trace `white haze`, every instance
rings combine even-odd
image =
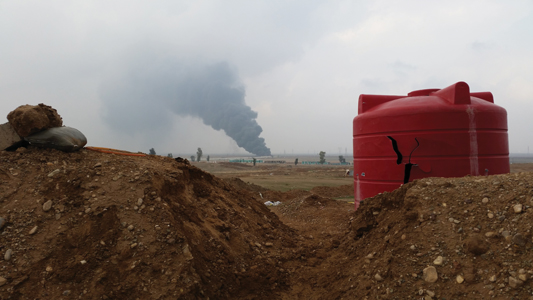
[[[248,153],[223,132],[214,129],[198,116],[181,113],[174,107],[166,107],[151,93],[146,105],[135,105],[129,97],[106,98],[106,91],[133,78],[146,79],[155,62],[186,65],[192,73],[208,66],[226,65],[235,77],[232,86],[243,91],[244,104],[257,114],[255,121],[263,129],[259,136],[273,153],[317,153],[322,150],[330,154],[352,152],[352,121],[357,113],[357,99],[360,94],[406,94],[413,90],[445,87],[459,81],[467,81],[472,92],[491,91],[497,104],[508,110],[510,152],[526,152],[533,143],[530,131],[533,127],[533,83],[533,1],[199,1],[0,1],[0,113],[5,115],[19,105],[45,103],[57,109],[66,125],[77,128],[87,136],[90,145],[146,152],[153,147],[159,153],[193,154],[199,146],[205,153]],[[159,85],[147,90],[161,90]],[[165,73],[152,71],[164,77]]]

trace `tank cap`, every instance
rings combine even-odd
[[[407,94],[411,97],[416,96],[428,96],[433,92],[439,91],[441,89],[422,89],[424,90],[419,90],[413,91]]]

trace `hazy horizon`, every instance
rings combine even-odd
[[[446,87],[460,81],[467,82],[471,92],[492,91],[495,104],[507,109],[510,152],[525,152],[532,146],[533,76],[533,2],[524,0],[420,1],[413,0],[339,1],[309,0],[283,1],[141,1],[137,0],[95,1],[0,1],[0,113],[6,115],[20,105],[44,103],[57,109],[65,124],[83,132],[88,140],[88,145],[144,152],[151,148],[165,152],[186,153],[200,147],[206,152],[249,154],[326,152],[343,154],[352,147],[352,120],[357,115],[359,94],[405,95],[414,90]]]

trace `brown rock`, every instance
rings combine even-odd
[[[512,237],[512,243],[518,246],[523,247],[526,245],[527,241],[525,237],[522,234],[518,233]]]
[[[464,278],[460,275],[457,275],[456,278],[457,283],[458,283],[460,284],[464,282]]]
[[[431,283],[436,282],[438,278],[438,274],[435,267],[431,266],[429,266],[423,270],[423,278],[426,282],[430,282]]]
[[[467,251],[475,255],[481,255],[485,253],[489,250],[489,244],[479,235],[473,235],[468,238],[465,243]]]
[[[24,137],[42,130],[55,127],[61,127],[63,123],[61,118],[57,111],[51,107],[41,103],[37,106],[25,105],[20,106],[8,114],[7,119],[19,136]]]
[[[0,124],[0,150],[4,150],[17,143],[21,141],[20,137],[16,132],[10,123]]]
[[[513,288],[516,288],[522,285],[523,283],[524,282],[511,276],[508,279],[509,282],[509,286]]]

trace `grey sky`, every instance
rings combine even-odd
[[[184,116],[154,97],[139,107],[128,97],[106,98],[106,89],[130,84],[131,75],[144,80],[166,74],[153,66],[181,65],[192,74],[210,66],[225,65],[235,77],[234,84],[243,90],[245,104],[257,113],[257,122],[263,131],[260,135],[273,153],[318,153],[321,149],[330,154],[352,152],[352,121],[357,113],[358,94],[406,94],[413,90],[445,87],[459,81],[466,81],[473,92],[491,91],[497,104],[507,109],[511,152],[526,152],[530,145],[532,153],[533,103],[533,1],[189,1],[0,1],[0,112],[5,115],[19,105],[43,103],[53,106],[62,115],[65,125],[77,128],[87,136],[89,145],[147,152],[152,146],[159,153],[193,153],[201,146],[205,155],[212,153],[247,153],[222,131],[217,131],[196,116]]]

